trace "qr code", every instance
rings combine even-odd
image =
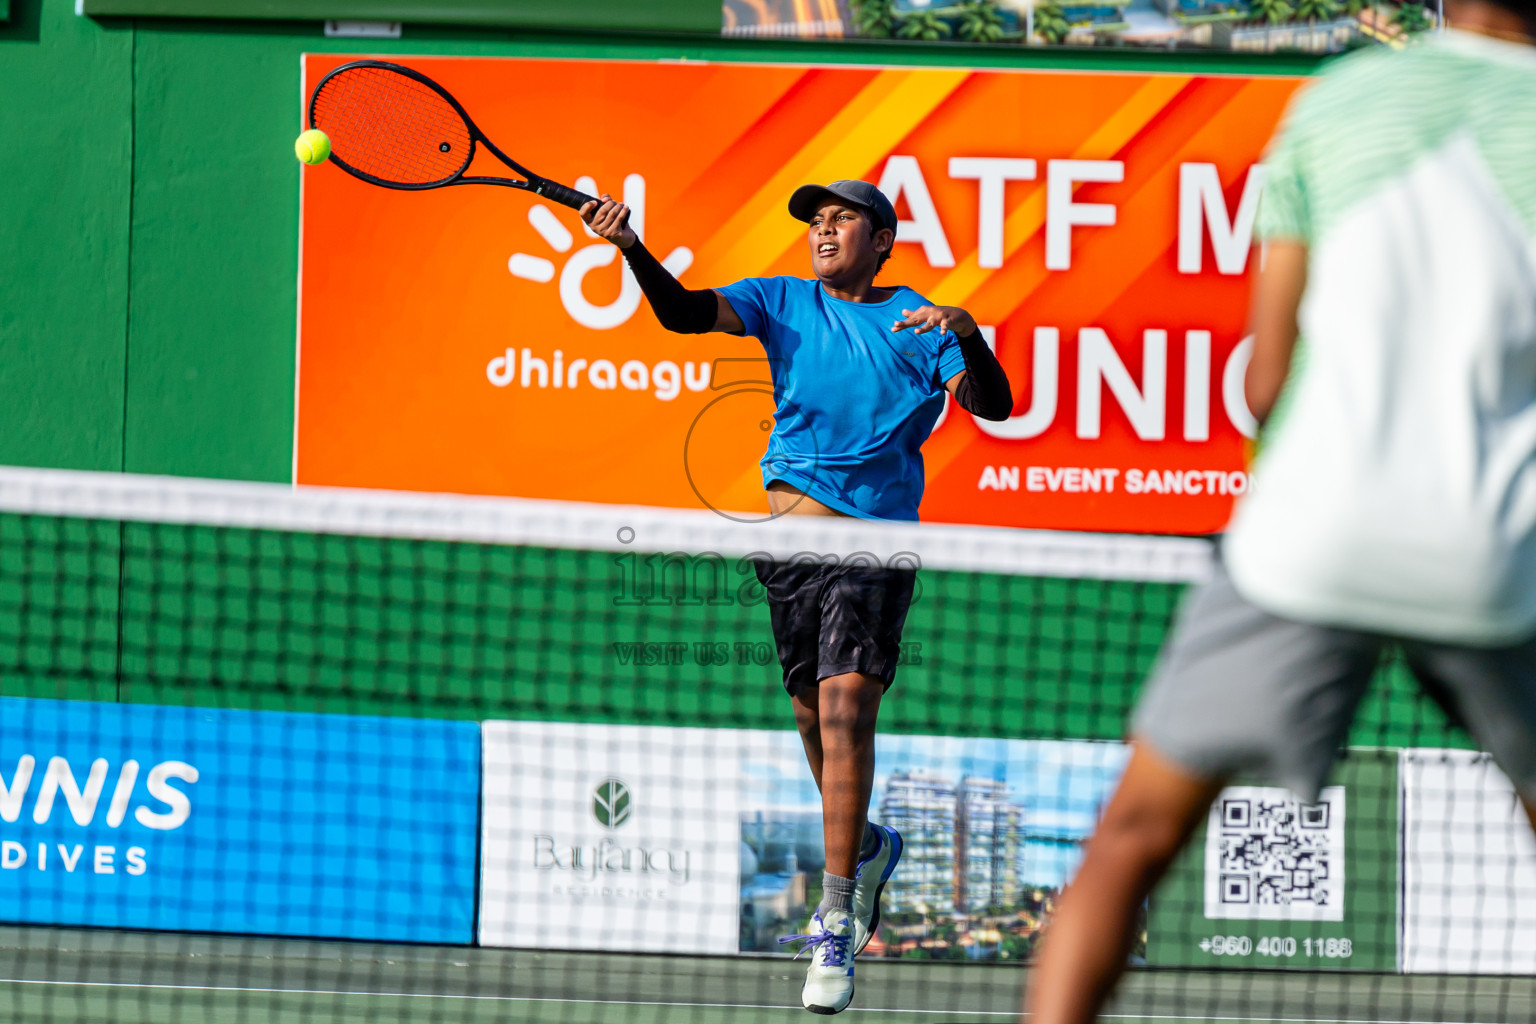
[[[1345,877],[1345,800],[1343,787],[1326,787],[1317,803],[1302,803],[1284,788],[1240,786],[1225,788],[1211,808],[1206,839],[1204,893],[1205,917],[1211,919],[1342,921]]]

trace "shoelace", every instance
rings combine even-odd
[[[781,944],[797,942],[803,943],[795,954],[795,960],[803,954],[825,944],[829,946],[823,966],[843,966],[848,955],[848,950],[852,935],[836,935],[825,928],[818,934],[804,934],[781,937],[777,941]]]

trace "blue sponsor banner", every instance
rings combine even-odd
[[[0,921],[468,944],[472,940],[480,770],[479,723],[0,698]]]

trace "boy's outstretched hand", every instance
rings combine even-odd
[[[629,225],[630,208],[625,204],[615,202],[609,194],[603,193],[598,202],[588,202],[579,209],[579,216],[597,235],[626,250],[638,240],[636,233]]]
[[[912,310],[902,309],[903,319],[896,321],[891,328],[892,333],[911,328],[916,328],[915,333],[923,334],[935,329],[952,331],[958,336],[966,336],[977,331],[976,322],[963,308],[931,305]]]

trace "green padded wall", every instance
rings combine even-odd
[[[104,26],[76,16],[68,0],[14,0],[0,32],[0,176],[6,186],[0,206],[0,400],[0,463],[108,470],[121,468],[129,284],[128,269],[133,107],[133,31],[127,26]]]

